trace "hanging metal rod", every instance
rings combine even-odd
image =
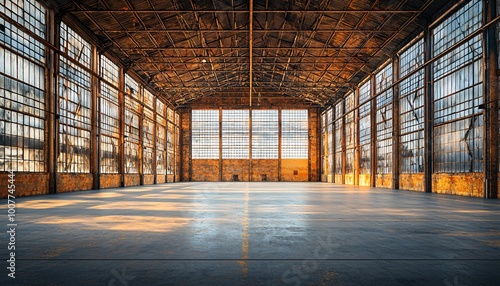
[[[253,79],[253,0],[250,0],[249,3],[249,106],[252,107],[252,99]]]

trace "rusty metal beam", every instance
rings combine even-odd
[[[253,0],[250,0],[249,3],[249,103],[250,107],[252,106],[253,78]]]
[[[221,29],[217,28],[211,29],[191,29],[168,28],[164,29],[110,29],[105,32],[112,33],[187,33],[245,33],[245,34],[249,32],[249,29]],[[314,32],[319,32],[320,33],[324,32],[349,33],[394,33],[399,31],[397,30],[391,30],[369,29],[339,29],[333,28],[331,29],[315,29]],[[275,33],[292,33],[309,32],[313,32],[311,29],[257,29],[253,28],[253,33],[266,33],[270,32]]]
[[[484,108],[485,118],[485,144],[482,145],[485,146],[485,188],[484,197],[488,199],[498,199],[499,161],[499,146],[500,142],[499,133],[500,128],[499,119],[499,86],[497,73],[499,69],[498,62],[498,40],[495,26],[485,30],[485,47],[484,51],[485,59],[485,86],[486,90],[485,95],[485,104]],[[483,5],[486,17],[486,22],[490,21],[496,17],[496,1],[487,1],[483,0]]]
[[[376,119],[377,109],[376,105],[377,99],[374,95],[376,94],[376,83],[375,76],[373,73],[370,80],[371,88],[371,99],[372,97],[371,105],[371,109],[370,118],[371,130],[370,134],[371,138],[371,158],[370,187],[376,187],[377,162],[377,149],[376,134],[377,128]]]
[[[101,126],[100,121],[100,83],[97,77],[91,75],[91,114],[90,116],[92,128],[90,134],[90,147],[91,151],[90,158],[90,170],[93,179],[92,188],[96,190],[100,189],[100,146],[101,138],[98,131],[100,126]],[[97,74],[99,71],[98,66],[99,62],[99,58],[96,47],[92,47],[91,53],[92,61],[92,67],[93,71]]]
[[[400,107],[399,105],[400,89],[399,85],[395,85],[393,88],[392,108],[393,112],[392,118],[393,122],[392,127],[393,127],[392,146],[392,185],[392,189],[399,189],[400,162]],[[400,65],[399,61],[399,57],[394,56],[392,63],[393,67],[393,81],[399,81],[399,70]]]
[[[249,47],[223,47],[219,46],[215,47],[165,47],[143,46],[138,46],[134,47],[124,47],[120,50],[129,51],[190,51],[200,51],[223,50],[234,50],[238,51],[245,50],[249,50]],[[304,51],[302,50],[318,51],[316,50],[325,51],[334,51],[338,50],[343,51],[350,50],[361,51],[365,49],[374,50],[384,48],[384,46],[380,46],[368,47],[364,46],[360,47],[359,46],[345,47],[341,46],[315,47],[296,47],[292,46],[288,47],[282,46],[268,46],[264,47],[253,47],[254,50],[271,50],[269,51],[287,50]]]
[[[258,14],[292,13],[305,14],[356,14],[360,13],[367,14],[414,14],[421,13],[421,10],[378,10],[348,9],[326,10],[254,10],[253,13]],[[143,9],[120,10],[112,9],[92,9],[88,8],[84,9],[80,8],[80,10],[71,10],[66,12],[73,13],[116,13],[120,14],[139,13],[152,13],[165,14],[172,13],[170,14],[191,13],[235,13],[233,14],[241,13],[246,14],[250,12],[247,10],[209,10],[205,9],[201,10],[186,10],[164,9],[151,10]]]
[[[47,166],[47,171],[49,174],[49,194],[53,194],[57,193],[57,157],[59,130],[57,113],[58,115],[58,88],[53,76],[59,69],[59,58],[53,49],[48,49],[47,54],[47,71],[45,75],[46,96],[47,126],[45,135],[47,136],[47,156],[46,160]],[[49,10],[47,24],[47,33],[48,37],[47,41],[55,47],[59,47],[60,35],[60,31],[59,27],[60,23],[55,20],[55,14],[53,10]]]
[[[434,93],[433,88],[433,72],[432,65],[425,66],[424,73],[424,83],[425,81],[424,89],[424,192],[430,193],[432,192],[433,156],[433,109],[433,97]],[[427,28],[424,33],[424,42],[426,46],[424,50],[424,61],[427,62],[431,60],[432,56],[432,32]]]

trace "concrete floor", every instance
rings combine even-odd
[[[382,189],[334,185],[325,183],[181,183],[70,193],[17,199],[16,260],[16,279],[7,278],[6,266],[8,235],[3,231],[1,253],[3,264],[0,285],[300,285],[500,285],[500,201]],[[7,214],[6,200],[2,200],[1,212]]]

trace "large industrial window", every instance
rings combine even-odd
[[[60,55],[59,84],[59,113],[60,117],[59,126],[59,145],[58,168],[58,172],[72,172],[85,173],[90,172],[90,149],[91,141],[90,137],[91,127],[91,75],[80,66],[70,61],[64,57]],[[65,24],[62,22],[60,31],[61,43],[61,48],[63,52],[83,66],[87,68],[91,67],[91,45]]]
[[[346,174],[354,174],[355,154],[355,138],[356,134],[355,129],[356,125],[355,121],[354,100],[354,93],[350,92],[346,97],[345,102],[345,114],[346,112],[345,121],[346,147]]]
[[[327,141],[328,161],[328,166],[329,174],[333,174],[334,166],[333,157],[334,159],[333,138],[333,116],[334,112],[333,108],[330,108],[327,112]]]
[[[322,174],[325,175],[329,173],[329,169],[327,164],[328,156],[328,152],[327,145],[328,147],[327,129],[328,125],[327,118],[327,112],[325,111],[321,116],[321,135],[322,141],[321,139],[322,146],[321,144],[322,156]]]
[[[103,77],[114,86],[111,86],[104,82],[101,82],[100,111],[100,166],[101,173],[118,173],[119,163],[119,125],[118,89],[116,89],[118,85],[118,79],[119,71],[117,66],[111,62],[108,58],[101,56],[100,62],[101,66],[100,70]]]
[[[222,159],[249,159],[249,110],[222,110]]]
[[[390,87],[392,83],[392,75],[393,71],[391,62],[375,75],[376,93],[377,94],[376,103],[377,110],[376,117],[376,136],[377,144],[376,148],[377,156],[377,174],[388,174],[392,173],[392,104],[392,89]]]
[[[436,56],[445,50],[480,28],[482,24],[482,0],[471,0],[467,4],[445,20],[433,30],[434,55]]]
[[[282,110],[282,150],[281,159],[308,159],[308,110]]]
[[[416,72],[401,82],[400,87],[400,146],[400,173],[416,173],[423,172],[424,138],[424,70],[422,66],[424,62],[423,52],[424,48],[424,42],[422,38],[403,52],[400,57],[400,74],[402,78],[415,70]]]
[[[478,35],[437,60],[433,65],[434,77],[434,171],[451,173],[464,172],[481,172],[483,168],[483,127],[484,121],[482,112],[478,107],[483,101],[482,71],[483,67],[481,59],[482,55],[482,36]],[[434,51],[437,55],[444,49],[450,47],[459,40],[467,36],[481,25],[482,17],[482,1],[476,0],[469,3],[448,18],[433,30]]]
[[[138,83],[127,74],[125,77],[125,134],[125,173],[139,173],[140,163],[139,151],[140,145],[140,116],[142,108],[141,107]]]
[[[180,163],[181,165],[180,154],[180,127],[179,129],[180,123],[180,116],[178,112],[175,112],[175,124],[174,131],[175,129],[174,146],[174,156],[175,154],[174,161],[174,174],[176,178],[179,178],[181,168]]]
[[[166,108],[164,103],[158,99],[156,101],[156,174],[162,175],[166,174],[166,131],[167,126],[166,113]]]
[[[167,174],[174,174],[175,166],[175,146],[174,142],[175,136],[174,111],[169,108],[167,110],[168,117],[167,132]],[[193,132],[193,136],[198,136],[197,143],[200,144],[200,139],[204,140],[208,139],[212,139],[213,133],[203,135],[202,131],[208,131],[205,129],[198,129],[198,132]],[[209,147],[202,144],[197,146],[197,148],[193,147],[193,152],[202,152],[199,154],[210,154],[202,151],[204,145],[206,149]],[[203,118],[208,118],[208,116],[198,115],[196,118],[203,120]],[[204,124],[199,121],[195,124],[193,120],[193,126],[199,126],[199,124]],[[208,157],[193,157],[194,158],[210,158]],[[218,150],[215,155],[218,159]],[[217,143],[219,135],[217,131]],[[218,148],[218,142],[216,146],[212,146]],[[218,131],[218,123],[217,125],[217,129]]]
[[[252,110],[252,158],[257,159],[278,159],[278,110]]]
[[[153,160],[155,156],[155,142],[154,135],[155,125],[153,107],[154,109],[154,98],[152,94],[148,91],[144,89],[143,103],[144,103],[143,113],[142,136],[143,160],[143,174],[154,174],[154,165]]]
[[[362,85],[359,90],[359,101],[360,105],[359,110],[359,125],[360,157],[360,174],[370,174],[371,166],[371,105],[371,101],[369,101],[371,97],[371,81],[369,80]]]
[[[44,78],[45,46],[14,26],[0,18],[0,43],[7,48],[0,47],[0,171],[37,172],[44,172],[46,168],[44,152],[45,138],[45,113]],[[41,37],[45,38],[46,21],[45,23],[46,10],[35,1],[24,1],[24,5],[20,5],[16,2],[7,1],[4,5],[0,5],[0,11]]]
[[[192,159],[219,159],[219,110],[192,110]],[[175,158],[169,158],[168,164],[170,168],[171,163],[174,164],[173,159]],[[173,145],[174,134],[172,134],[171,142]],[[171,131],[169,126],[169,137]],[[172,133],[174,132],[172,124]]]
[[[334,124],[335,134],[335,174],[342,174],[342,153],[343,149],[342,144],[343,129],[343,124],[342,120],[343,114],[343,101],[340,101],[335,107],[335,120]]]

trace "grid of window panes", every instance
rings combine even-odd
[[[321,118],[321,135],[322,141],[321,139],[322,161],[322,174],[324,175],[328,174],[329,170],[328,165],[328,152],[327,145],[328,147],[327,128],[328,127],[327,120],[327,113],[326,111],[322,113]]]
[[[23,31],[14,26],[10,23],[1,18],[0,19],[0,24],[2,28],[0,31],[0,41],[8,47],[7,49],[2,48],[2,50],[8,51],[12,58],[11,63],[16,63],[18,64],[13,66],[4,68],[10,68],[14,73],[17,69],[21,76],[23,73],[23,67],[31,65],[28,62],[32,62],[35,64],[40,64],[45,63],[45,46]],[[37,19],[31,21],[37,21],[34,25],[42,27],[44,31],[36,32],[40,37],[45,38],[45,16],[46,12],[44,9],[41,14],[37,15]],[[26,24],[30,25],[30,22],[22,21]],[[30,27],[32,28],[29,30],[37,30],[37,28]],[[21,59],[16,61],[17,58]],[[25,71],[28,68],[24,68]]]
[[[400,83],[400,150],[399,154],[400,158],[400,173],[416,173],[423,172],[424,138],[424,70],[422,66],[424,62],[423,54],[424,46],[424,41],[421,39],[404,51],[400,57],[400,72],[401,76],[405,76],[411,72],[416,71],[416,72]]]
[[[359,89],[359,100],[360,104],[359,111],[359,129],[360,151],[360,174],[370,174],[371,166],[371,101],[368,100],[371,98],[371,81],[369,80],[362,85]]]
[[[46,10],[38,1],[32,0],[17,1],[7,0],[2,0],[0,7],[0,12],[4,13],[10,18],[26,28],[37,35],[43,38],[45,37],[46,29],[46,24],[45,20]]]
[[[174,173],[176,180],[179,180],[180,172],[181,168],[180,163],[181,165],[180,154],[180,129],[178,125],[176,125],[175,128],[175,159],[175,165],[174,163],[175,168]],[[176,114],[176,124],[180,124],[180,118],[177,112]]]
[[[167,124],[167,174],[174,174],[175,166],[175,147],[174,143],[175,135],[175,128],[174,123],[169,121]],[[193,145],[193,159],[211,159],[207,156],[214,155],[213,150],[208,150],[204,151],[202,146],[198,145],[196,150]],[[205,140],[209,140],[214,139],[210,136],[214,134],[205,134],[204,137],[199,137],[203,135],[201,133],[199,128],[196,136],[198,137],[197,142],[200,142],[200,139]],[[217,146],[213,146],[217,148],[215,156],[219,157],[218,148],[218,130],[217,132]],[[195,158],[195,154],[199,154],[196,156]],[[195,134],[193,132],[193,137]],[[194,143],[194,136],[193,141]]]
[[[191,129],[192,137],[192,159],[219,159],[219,110],[192,110],[192,125]],[[173,156],[174,141],[174,125],[169,123],[169,126],[167,138],[169,146],[172,146],[172,156]],[[168,159],[168,166],[171,167],[173,173],[174,157]]]
[[[308,159],[308,110],[282,110],[281,114],[282,120],[282,129],[281,136],[282,150],[281,159]]]
[[[483,172],[483,120],[482,111],[478,108],[483,102],[483,67],[481,59],[482,55],[482,36],[478,35],[467,42],[457,47],[451,52],[441,57],[433,64],[434,79],[434,172],[449,172],[453,173],[466,172]],[[481,1],[472,1],[448,18],[433,30],[433,38],[436,52],[442,46],[450,47],[457,39],[447,35],[454,33],[456,38],[463,38],[481,25],[482,11]],[[464,19],[467,19],[467,25],[463,24]]]
[[[125,88],[126,92],[125,97],[125,149],[124,153],[125,161],[125,173],[139,173],[140,165],[140,155],[139,151],[140,145],[140,124],[141,104],[139,101],[139,87],[137,82],[126,74],[125,79]]]
[[[252,159],[278,159],[278,110],[252,110]]]
[[[110,83],[114,83],[115,89],[102,81],[101,86],[100,107],[100,165],[101,173],[118,173],[119,159],[119,123],[118,92],[116,88],[118,82],[109,79],[115,78],[118,79],[118,66],[111,62],[108,58],[101,56],[100,65],[101,63],[101,76],[106,77]]]
[[[249,110],[222,110],[222,159],[249,159]]]
[[[377,93],[378,93],[376,103],[377,110],[376,117],[376,138],[377,144],[376,148],[377,160],[377,174],[388,174],[392,173],[392,122],[392,89],[387,89],[392,83],[392,64],[390,63],[375,75],[376,84],[375,88]]]
[[[463,7],[446,19],[433,30],[434,55],[437,55],[466,37],[466,36],[479,29],[482,24],[482,0],[471,0]]]
[[[342,122],[343,110],[343,101],[340,101],[335,107],[335,118],[336,118],[334,123],[335,135],[335,174],[342,174],[342,153],[343,149],[342,146],[343,126]]]
[[[118,66],[111,61],[111,60],[104,56],[101,56],[100,61],[100,75],[107,81],[112,85],[116,87],[118,86],[119,76],[119,70]]]
[[[161,101],[157,99],[156,102],[156,174],[162,175],[166,174],[166,131],[167,126],[166,113],[166,109],[165,104]]]
[[[100,137],[100,167],[101,173],[119,173],[119,140],[120,132],[118,98],[117,82],[110,80],[108,81],[116,85],[113,87],[109,86],[107,83],[101,82],[100,108]],[[109,78],[118,78],[118,67],[105,57],[101,55],[101,76]]]
[[[6,21],[0,19],[1,30],[0,31],[0,43],[7,48],[0,47],[0,171],[35,172],[45,172],[45,158],[44,154],[45,136],[45,113],[44,76],[45,46]],[[35,1],[25,1],[23,6],[15,2],[8,1],[0,6],[0,11],[4,13],[40,36],[45,38],[45,18],[46,10]]]
[[[483,127],[483,116],[476,116],[463,119],[434,127],[434,136],[435,140],[441,140],[435,143],[434,148],[435,172],[457,173],[458,172],[480,172],[483,168],[483,162],[482,160],[484,144]],[[474,158],[481,158],[476,160]]]
[[[173,109],[167,108],[167,116],[168,120],[167,127],[167,174],[174,174],[175,166],[175,148],[174,141],[175,137],[174,118],[175,118]],[[203,148],[201,145],[198,149],[199,150]],[[201,134],[197,133],[196,134],[198,137]],[[218,137],[218,130],[217,132],[217,139]],[[212,146],[218,148],[218,144],[217,146]],[[217,152],[217,159],[218,157],[218,150]],[[193,136],[196,135],[193,132]],[[214,134],[209,134],[212,135]],[[218,143],[218,138],[217,141]]]
[[[355,119],[354,114],[355,116],[354,107],[354,93],[352,92],[346,96],[345,103],[345,109],[346,113],[345,120],[346,149],[346,174],[354,174],[355,152]]]
[[[59,144],[58,171],[62,172],[85,173],[90,172],[90,156],[91,108],[91,75],[81,67],[70,61],[61,55],[60,57],[59,78],[59,104],[58,108],[60,117],[59,124]],[[61,48],[67,55],[82,65],[87,68],[91,68],[91,45],[63,22],[60,29]]]
[[[327,139],[328,145],[327,143],[328,157],[328,166],[329,174],[333,174],[334,166],[333,157],[334,159],[333,138],[333,116],[334,112],[332,107],[327,112],[327,124],[328,122],[327,129]]]
[[[155,156],[155,148],[154,129],[155,131],[154,115],[153,111],[146,107],[144,107],[143,112],[142,136],[143,158],[143,174],[154,174],[154,168],[153,159]]]

